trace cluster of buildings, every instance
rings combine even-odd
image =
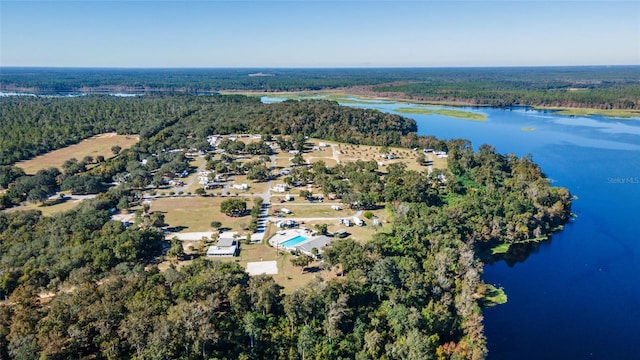
[[[447,152],[438,150],[429,149],[425,149],[422,151],[426,154],[427,153],[433,153],[438,158],[448,158],[448,156]]]
[[[338,220],[338,224],[339,224],[349,227],[353,225],[359,226],[363,226],[365,225],[364,221],[359,218],[355,216],[351,219],[345,218],[339,218]]]

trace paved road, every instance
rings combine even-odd
[[[271,186],[272,180],[270,178],[266,185],[266,190],[259,196],[262,198],[263,202],[260,213],[258,216],[257,228],[256,232],[251,235],[251,242],[261,242],[264,238],[268,217],[269,207],[270,209],[271,190]],[[271,163],[270,170],[273,170],[275,167],[276,155],[270,155]]]
[[[340,163],[339,156],[338,157],[338,152],[334,144],[330,144],[331,148],[332,148],[332,152],[333,158],[336,162],[336,163]]]
[[[186,192],[188,187],[192,185],[198,178],[198,174],[199,172],[204,170],[207,162],[205,160],[195,172],[194,174],[188,182],[186,182],[184,186],[178,187],[174,187],[173,190],[177,193],[181,191]],[[199,156],[202,157],[204,156]]]

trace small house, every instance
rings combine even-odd
[[[206,254],[207,257],[230,257],[237,256],[238,250],[238,244],[236,239],[220,238],[216,246],[210,246],[207,251]]]
[[[282,193],[287,191],[288,190],[288,186],[284,184],[277,184],[271,189],[275,192]]]
[[[245,183],[241,184],[233,184],[232,187],[233,189],[238,190],[246,190],[248,189],[248,185]]]

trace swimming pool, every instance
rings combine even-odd
[[[308,238],[304,236],[300,235],[298,235],[290,239],[280,243],[278,245],[283,247],[290,248],[298,244],[307,240]]]

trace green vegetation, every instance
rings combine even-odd
[[[479,121],[486,121],[486,115],[466,111],[447,109],[431,109],[423,108],[403,107],[395,110],[400,113],[407,114],[422,114],[427,115],[436,114],[451,117],[470,120]]]
[[[42,122],[54,121],[73,137],[92,131],[93,116],[71,116],[91,110],[106,117],[106,125],[137,127],[144,133],[139,143],[90,168],[83,161],[69,160],[60,170],[52,168],[30,176],[11,166],[2,167],[3,207],[26,201],[40,201],[64,186],[84,190],[116,181],[120,184],[72,210],[47,217],[36,211],[0,213],[0,297],[9,299],[0,304],[0,358],[140,358],[315,359],[428,358],[479,359],[487,355],[481,307],[506,301],[506,296],[482,281],[482,264],[478,255],[499,244],[509,244],[509,251],[499,255],[508,260],[514,249],[533,245],[569,219],[571,198],[567,189],[552,187],[538,166],[528,158],[500,154],[485,144],[475,153],[469,141],[417,137],[415,121],[371,110],[344,108],[331,101],[290,101],[269,105],[243,96],[199,96],[177,95],[130,99],[99,97],[38,99],[0,102],[12,129],[25,133]],[[322,269],[311,266],[310,258],[282,256],[277,261],[309,271],[321,271],[338,277],[310,282],[285,294],[271,276],[248,276],[238,264],[197,259],[178,269],[171,267],[162,272],[152,263],[160,261],[163,233],[157,229],[172,221],[171,214],[141,203],[144,192],[164,186],[162,181],[190,168],[190,160],[180,148],[207,152],[205,165],[216,174],[242,176],[254,168],[259,178],[262,160],[239,159],[250,150],[257,155],[267,153],[266,144],[242,145],[231,140],[224,143],[227,153],[210,152],[207,136],[233,133],[269,134],[283,151],[306,149],[306,136],[341,141],[340,151],[362,144],[440,149],[448,152],[447,168],[412,170],[403,162],[388,163],[382,172],[375,160],[294,166],[286,177],[301,186],[312,185],[327,196],[331,194],[346,207],[374,212],[386,207],[390,228],[360,242],[349,239],[338,240],[324,248]],[[162,200],[167,207],[177,208],[179,204],[207,203],[232,216],[246,213],[246,199],[196,196]],[[1,143],[6,154],[15,154],[17,144],[35,153],[44,134],[33,131],[33,136]],[[115,209],[137,209],[132,227],[109,219]],[[231,227],[227,217],[209,212],[207,219],[197,219],[207,227]],[[180,242],[165,243],[166,256],[175,262],[184,256]],[[240,227],[255,228],[262,200],[256,198],[251,209],[251,223]],[[195,217],[191,207],[180,215]]]
[[[502,243],[500,244],[495,246],[491,248],[491,255],[506,254],[508,251],[511,245],[512,244],[506,243]]]
[[[265,95],[277,92],[312,91],[342,88],[351,94],[378,97],[404,98],[435,103],[504,106],[522,105],[600,109],[628,109],[637,111],[640,107],[639,66],[591,67],[439,68],[372,69],[269,69],[270,76],[249,76],[252,70],[244,69],[69,69],[58,68],[38,69],[3,68],[0,80],[0,90],[34,92],[46,94],[129,92],[139,94],[193,93],[211,94],[221,90],[246,91]],[[328,94],[338,100],[347,102],[349,96]]]
[[[488,284],[486,291],[482,300],[484,306],[493,306],[503,304],[508,301],[506,294],[502,288],[496,288],[495,286]]]
[[[620,67],[609,69],[572,67],[574,68],[558,68],[464,69],[435,71],[429,75],[411,80],[401,84],[373,86],[369,93],[437,103],[497,106],[501,107],[526,105],[546,108],[551,107],[584,108],[603,110],[637,110],[640,106],[640,88],[637,84],[640,72],[637,67]]]
[[[220,211],[228,216],[243,216],[246,211],[247,207],[245,199],[231,198],[221,202],[220,207]]]
[[[572,108],[560,108],[556,109],[552,108],[544,108],[541,110],[553,110],[555,114],[574,116],[578,116],[601,115],[606,117],[629,118],[635,118],[640,117],[640,110],[620,109],[594,109]]]

